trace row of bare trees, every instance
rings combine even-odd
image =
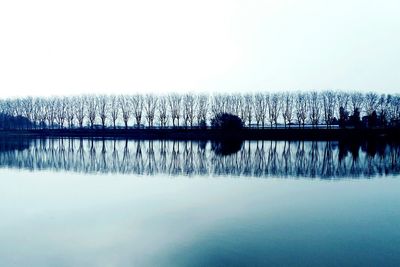
[[[115,128],[120,127],[192,127],[205,126],[210,119],[219,113],[228,113],[239,116],[245,123],[247,127],[275,127],[281,124],[285,127],[295,124],[300,126],[309,125],[315,126],[322,125],[330,126],[336,124],[349,125],[354,121],[361,122],[362,117],[372,117],[379,120],[381,126],[388,126],[398,123],[400,116],[400,95],[352,92],[353,93],[329,91],[315,92],[295,92],[273,93],[263,92],[252,94],[216,94],[212,95],[202,94],[178,94],[174,93],[167,95],[144,94],[126,95],[92,95],[53,97],[30,97],[0,100],[0,112],[1,116],[0,127],[4,128],[10,118],[23,118],[24,123],[13,128],[54,128],[111,127]]]

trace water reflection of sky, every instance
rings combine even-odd
[[[0,266],[7,266],[207,266],[211,265],[256,266],[272,265],[277,266],[320,266],[321,261],[326,266],[360,265],[394,266],[399,262],[400,232],[400,200],[398,192],[400,179],[394,178],[385,179],[325,181],[270,179],[227,179],[223,177],[207,179],[200,176],[193,179],[123,175],[87,175],[58,172],[32,172],[2,169],[0,173],[0,210],[2,217],[0,224]]]

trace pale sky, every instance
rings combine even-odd
[[[292,0],[238,1],[232,0],[190,1],[164,0],[142,1],[91,1],[87,0],[71,1],[13,1],[0,1],[0,85],[1,97],[33,95],[63,95],[87,93],[181,92],[194,91],[210,92],[338,89],[400,93],[400,1],[396,0]]]

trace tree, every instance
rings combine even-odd
[[[183,96],[183,117],[185,126],[186,128],[189,124],[192,128],[193,124],[195,115],[195,104],[196,106],[195,98],[193,94],[188,93]]]
[[[278,93],[273,93],[269,98],[268,96],[269,101],[268,102],[268,111],[269,119],[272,129],[272,124],[275,123],[275,127],[277,127],[277,122],[279,115],[281,107],[280,94]]]
[[[51,99],[47,99],[46,104],[46,115],[47,113],[46,119],[47,117],[48,125],[52,128],[54,128],[54,123],[56,116],[56,99],[54,98],[49,98]]]
[[[348,113],[345,109],[345,108],[341,106],[339,109],[339,125],[342,129],[343,128],[346,126],[346,122],[348,121]]]
[[[292,93],[291,93],[288,92],[283,95],[283,102],[282,100],[283,106],[282,115],[284,120],[284,124],[286,128],[287,123],[289,123],[289,128],[293,118],[293,114],[294,98]]]
[[[264,94],[260,93],[256,93],[254,97],[255,105],[254,113],[257,126],[258,128],[261,122],[262,127],[264,128],[266,118],[267,108],[267,100]]]
[[[364,100],[365,98],[365,109],[366,113],[368,116],[372,115],[372,113],[376,110],[378,102],[378,96],[376,93],[370,92],[366,94]]]
[[[337,103],[339,107],[343,107],[344,110],[347,111],[349,106],[350,98],[350,94],[346,92],[340,92],[338,93],[337,94]]]
[[[43,116],[42,109],[43,109],[42,98],[38,98],[38,97],[33,99],[33,105],[32,116],[33,124],[34,128],[40,127],[42,120],[41,120]]]
[[[98,107],[99,116],[101,120],[102,127],[104,130],[105,126],[107,117],[109,112],[109,108],[108,97],[105,95],[101,95],[97,97]]]
[[[131,117],[131,102],[132,104],[130,97],[125,95],[120,95],[118,98],[119,105],[122,113],[122,117],[125,127],[126,130],[128,127],[129,118]]]
[[[244,122],[237,116],[232,114],[226,113],[220,113],[211,119],[211,127],[215,129],[228,130],[239,130],[243,128]]]
[[[157,104],[157,98],[155,95],[151,94],[147,94],[145,97],[144,102],[144,108],[146,115],[146,117],[148,124],[149,127],[153,127],[153,124],[155,116],[155,112]]]
[[[119,108],[120,106],[118,102],[118,98],[116,95],[112,95],[111,97],[110,95],[110,101],[109,99],[110,107],[110,116],[112,120],[113,128],[116,129],[116,122],[119,116],[120,108]]]
[[[22,115],[28,119],[30,121],[34,120],[33,119],[33,99],[32,97],[28,97],[23,99],[22,100],[21,102],[22,106]],[[31,124],[25,126],[32,126]]]
[[[244,97],[244,101],[245,105],[244,108],[245,114],[244,121],[246,121],[247,119],[248,125],[249,128],[251,126],[253,110],[253,106],[254,104],[253,99],[253,95],[251,94],[245,94]]]
[[[387,95],[383,94],[379,97],[379,99],[377,103],[378,117],[380,126],[386,127],[388,122],[389,107],[390,105],[391,99],[391,95],[385,96]]]
[[[202,125],[206,124],[207,120],[208,102],[208,95],[205,94],[201,94],[197,96],[197,106],[196,104],[197,110],[197,122],[198,126],[202,126]]]
[[[168,100],[169,104],[171,117],[174,128],[175,126],[175,120],[177,120],[177,125],[179,128],[179,123],[181,107],[181,95],[179,95],[175,93],[168,95]]]
[[[97,98],[94,96],[92,95],[88,97],[87,109],[88,119],[90,123],[90,127],[93,128],[95,123],[98,106]]]
[[[305,93],[298,92],[296,98],[295,103],[296,107],[296,115],[299,127],[300,127],[301,124],[304,127],[307,116],[307,107],[308,109],[307,102],[307,94]]]
[[[211,99],[211,110],[212,114],[214,117],[219,114],[225,112],[225,97],[221,94],[214,94]]]
[[[335,102],[336,98],[334,92],[330,91],[326,91],[322,93],[323,109],[324,115],[324,119],[327,127],[329,127],[331,125],[334,118],[334,113],[336,101]]]
[[[87,101],[87,97],[85,96],[80,96],[76,98],[75,97],[76,104],[75,115],[77,119],[80,128],[84,127],[83,126],[83,123],[86,116],[85,108],[86,106]]]
[[[348,93],[344,92],[340,92],[338,93],[337,94],[337,103],[339,107],[339,126],[341,127],[345,127],[347,122],[348,122],[349,116],[348,108],[350,99],[350,95]]]
[[[312,92],[308,94],[308,98],[309,116],[310,121],[313,126],[317,126],[319,122],[320,114],[320,98],[318,92]]]
[[[56,120],[59,126],[59,128],[64,128],[64,124],[67,114],[67,107],[66,102],[67,102],[65,97],[60,97],[56,98],[55,106],[56,110],[56,115],[55,113]]]
[[[137,127],[140,127],[142,116],[143,109],[144,103],[143,96],[139,94],[137,94],[130,97],[131,105],[131,106],[133,110],[133,114],[135,118]]]
[[[230,97],[231,107],[230,112],[234,115],[239,116],[240,112],[240,104],[241,94],[232,94]]]
[[[76,97],[68,97],[66,100],[67,107],[66,108],[66,117],[67,123],[69,128],[72,128],[74,124],[75,114],[76,107],[77,101]]]
[[[364,98],[362,94],[358,92],[355,92],[351,94],[350,98],[352,106],[353,114],[354,116],[356,112],[360,113],[363,103]],[[360,115],[359,113],[358,115]]]
[[[158,112],[160,124],[161,127],[166,127],[168,119],[167,114],[167,100],[166,96],[162,95],[160,97],[159,95],[158,108]]]
[[[353,126],[357,128],[358,127],[360,127],[360,112],[358,108],[357,108],[353,111],[353,115],[350,116],[350,121]]]
[[[398,95],[390,95],[390,97],[388,97],[388,103],[389,101],[388,108],[388,112],[390,120],[393,123],[398,120],[399,120],[400,116],[400,96]]]

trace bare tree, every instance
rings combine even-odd
[[[370,92],[366,94],[364,99],[365,111],[368,116],[372,114],[376,110],[378,103],[378,96],[377,94],[373,92]]]
[[[320,112],[321,108],[319,104],[320,104],[320,97],[318,93],[319,92],[311,92],[308,97],[309,117],[310,121],[313,126],[317,126],[319,122],[321,112],[320,114]]]
[[[285,128],[288,122],[289,126],[289,128],[293,118],[293,111],[294,101],[294,97],[292,93],[287,92],[282,95],[283,99],[282,104],[283,108],[282,109],[282,114],[284,122]]]
[[[75,114],[76,117],[80,128],[84,127],[83,126],[84,120],[87,114],[86,111],[87,97],[85,96],[77,96],[79,97],[75,98],[76,103]]]
[[[137,127],[140,127],[142,116],[142,115],[144,104],[143,96],[139,94],[135,94],[137,95],[134,95],[130,98],[131,102],[131,106],[133,110],[133,114],[135,118]]]
[[[230,95],[230,111],[233,115],[240,116],[240,103],[241,95],[239,94],[234,94]]]
[[[67,116],[67,99],[64,97],[59,97],[57,98],[56,99],[56,121],[60,128],[64,128],[64,123]]]
[[[166,127],[168,120],[168,112],[167,108],[168,106],[167,101],[168,103],[167,98],[165,95],[160,95],[159,98],[157,108],[158,106],[158,113],[160,125],[162,127]]]
[[[269,101],[268,102],[268,114],[271,127],[272,127],[273,122],[275,125],[276,128],[277,126],[277,122],[278,120],[281,107],[281,101],[280,94],[278,93],[273,93],[272,95],[268,97]]]
[[[175,128],[175,120],[177,120],[177,126],[179,126],[180,113],[181,109],[181,96],[175,93],[168,95],[168,101],[170,109],[170,113],[173,125]]]
[[[33,103],[33,98],[31,97],[27,97],[21,100],[22,107],[22,112],[23,116],[25,116],[31,123],[33,120],[33,108],[34,110]],[[26,125],[27,129],[30,125]]]
[[[33,99],[32,119],[34,125],[33,125],[35,129],[41,124],[42,111],[43,105],[41,101],[41,98],[37,97]]]
[[[377,103],[378,116],[380,123],[381,126],[387,126],[388,122],[390,121],[389,112],[392,99],[392,96],[390,95],[381,94]]]
[[[74,124],[75,114],[76,107],[77,101],[77,97],[69,97],[67,98],[66,99],[66,117],[67,123],[69,128],[72,128]]]
[[[346,92],[338,92],[337,95],[337,103],[340,109],[341,106],[346,112],[348,110],[350,101],[350,94]]]
[[[211,110],[213,117],[214,117],[220,113],[226,112],[225,111],[225,105],[226,97],[222,94],[213,94],[211,100]]]
[[[244,95],[245,109],[245,122],[247,119],[248,127],[250,127],[251,126],[253,110],[254,103],[253,100],[253,95],[251,94],[246,94]]]
[[[144,108],[146,115],[146,117],[148,124],[149,127],[153,127],[153,123],[155,116],[155,112],[157,104],[157,98],[155,95],[151,94],[147,94],[145,97],[144,102]]]
[[[110,115],[112,122],[114,130],[116,127],[116,122],[118,119],[120,110],[120,106],[119,103],[118,98],[116,95],[112,95],[111,97],[110,95],[109,104]]]
[[[193,94],[188,93],[183,96],[183,115],[185,127],[187,127],[189,124],[191,128],[193,125],[195,114],[195,104],[196,106],[195,97]]]
[[[48,126],[51,128],[54,128],[55,121],[56,115],[56,99],[54,98],[50,98],[46,100],[46,114],[47,114],[46,118],[48,122]]]
[[[327,126],[328,127],[332,124],[334,116],[334,113],[336,101],[335,93],[331,91],[326,91],[322,93],[322,99],[323,105],[324,119]]]
[[[392,109],[392,116],[393,120],[399,120],[400,118],[400,95],[396,95],[393,99],[391,103]]]
[[[99,117],[101,120],[101,124],[103,129],[105,128],[106,120],[109,113],[109,106],[108,97],[105,95],[101,95],[97,97],[98,109]]]
[[[93,95],[89,96],[88,95],[87,110],[87,116],[90,123],[90,127],[93,128],[95,123],[98,106],[97,98]]]
[[[362,106],[363,104],[364,98],[362,94],[358,92],[355,92],[351,94],[350,98],[352,106],[353,111],[353,115],[354,114],[359,111],[361,111]]]
[[[398,95],[388,95],[388,112],[391,123],[392,122],[399,120],[400,116],[400,96]]]
[[[296,97],[295,102],[296,115],[299,127],[301,124],[304,128],[305,125],[305,122],[307,118],[308,110],[307,95],[306,93],[298,92]]]
[[[200,126],[202,122],[206,123],[207,122],[208,100],[208,95],[205,94],[201,94],[197,96],[197,103],[196,108],[197,106],[197,124]]]
[[[234,95],[230,94],[223,94],[224,101],[224,112],[231,114],[234,114],[235,112],[235,108],[234,104],[235,100]]]
[[[120,95],[118,98],[119,105],[121,109],[123,122],[124,122],[125,128],[126,130],[128,127],[128,123],[129,119],[131,116],[131,102],[129,97],[125,95]]]
[[[254,97],[255,105],[254,113],[257,126],[258,128],[261,122],[262,127],[264,127],[266,118],[267,108],[267,100],[264,94],[260,93],[256,93]]]

